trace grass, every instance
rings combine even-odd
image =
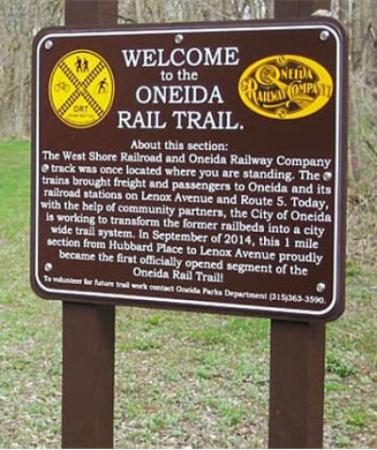
[[[115,432],[115,447],[184,447],[237,448],[266,447],[268,411],[269,320],[160,311],[134,308],[117,308]],[[60,446],[61,304],[38,299],[31,291],[28,280],[29,200],[29,146],[27,142],[7,141],[0,144],[0,447],[14,448],[29,447],[51,448]],[[347,263],[347,311],[339,320],[327,326],[327,359],[325,418],[325,447],[377,447],[377,412],[376,386],[377,382],[377,331],[374,306],[377,293],[377,274],[354,257]]]

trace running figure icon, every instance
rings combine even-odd
[[[107,86],[108,84],[106,78],[103,78],[98,84],[98,94],[105,93],[107,92]]]

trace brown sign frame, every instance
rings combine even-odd
[[[256,22],[196,24],[178,24],[163,26],[116,28],[109,30],[83,30],[53,29],[45,30],[38,34],[34,42],[33,97],[36,105],[33,117],[32,201],[31,272],[31,282],[34,290],[40,297],[59,299],[66,301],[139,306],[241,315],[272,317],[293,320],[334,320],[344,311],[345,213],[346,143],[346,48],[344,31],[337,21],[329,19],[305,21],[292,21],[282,22],[278,21]],[[171,299],[149,296],[140,296],[93,291],[80,291],[50,288],[44,285],[38,272],[39,248],[39,171],[40,111],[39,98],[40,50],[47,40],[62,37],[142,34],[167,34],[213,32],[248,31],[269,30],[281,29],[287,30],[308,29],[326,30],[335,38],[337,45],[336,117],[335,130],[336,142],[334,219],[333,292],[332,302],[325,310],[317,311],[276,307],[262,307],[221,302],[209,302],[194,300]]]

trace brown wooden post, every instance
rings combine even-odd
[[[270,401],[269,434],[269,448],[321,448],[323,444],[324,377],[325,373],[325,325],[321,323],[306,323],[272,320],[271,325]],[[275,18],[308,18],[311,13],[319,9],[330,9],[330,0],[275,0]]]
[[[92,305],[64,302],[63,307],[63,376],[62,421],[62,448],[113,448],[113,410],[114,388],[114,322],[115,310],[114,306]]]
[[[117,24],[118,8],[118,0],[65,0],[65,22],[67,26],[92,28],[111,26]]]
[[[270,410],[269,433],[269,448],[321,448],[323,437],[324,372],[325,340],[325,325],[317,324],[272,320],[271,328]]]
[[[275,18],[308,18],[311,14],[317,10],[322,9],[331,10],[331,0],[275,0]]]
[[[114,351],[115,343],[114,334],[115,306],[108,306],[63,302],[63,372],[62,395],[62,448],[113,448],[114,366]],[[117,0],[65,0],[65,23],[69,26],[91,28],[114,25],[117,21]]]

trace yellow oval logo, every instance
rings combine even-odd
[[[249,66],[241,75],[238,88],[241,99],[247,107],[258,114],[272,119],[287,120],[303,118],[317,112],[327,104],[333,94],[333,81],[327,70],[314,60],[298,55],[274,55],[257,61]]]
[[[114,97],[114,79],[112,71],[109,65],[103,57],[93,51],[81,49],[69,53],[62,57],[55,66],[51,74],[49,82],[49,97],[52,108],[59,119],[67,125],[76,128],[88,128],[95,125],[105,118],[112,105]]]

